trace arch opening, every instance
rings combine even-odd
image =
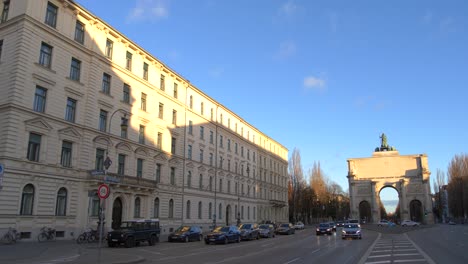
[[[379,201],[380,218],[392,221],[396,223],[400,221],[400,205],[399,194],[397,190],[392,186],[385,186],[380,190],[379,195]],[[378,222],[381,219],[377,219]]]

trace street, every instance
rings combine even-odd
[[[0,263],[22,264],[27,263],[43,264],[72,263],[202,263],[210,264],[227,263],[273,263],[284,264],[317,263],[364,264],[391,263],[468,263],[468,226],[435,225],[430,227],[425,226],[416,228],[400,227],[392,228],[369,225],[363,229],[363,240],[342,240],[340,235],[341,231],[339,227],[337,233],[330,236],[316,236],[314,227],[309,227],[304,230],[299,230],[293,235],[280,235],[275,238],[246,241],[224,245],[207,245],[203,242],[177,243],[170,243],[163,241],[154,246],[143,244],[134,248],[108,248],[104,245],[100,254],[96,243],[78,245],[72,241],[61,241],[40,243],[34,242],[19,242],[15,245],[0,245]]]

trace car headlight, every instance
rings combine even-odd
[[[328,228],[327,227],[327,231],[330,231],[332,229]]]
[[[346,231],[344,230],[342,230],[342,234],[346,234]]]
[[[316,231],[319,232],[320,231],[317,227]]]
[[[123,234],[121,234],[122,239],[125,235]]]
[[[362,231],[359,230],[357,231],[356,232],[356,233],[360,233]]]

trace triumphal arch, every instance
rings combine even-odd
[[[427,224],[433,224],[432,203],[430,192],[430,173],[428,165],[427,155],[423,154],[411,155],[400,155],[396,148],[388,146],[385,134],[381,134],[381,146],[376,148],[371,157],[363,158],[351,158],[347,160],[348,164],[348,176],[350,200],[351,217],[355,219],[364,219],[375,223],[381,220],[380,201],[379,192],[386,187],[394,188],[398,192],[399,202],[397,209],[401,220],[412,220]]]

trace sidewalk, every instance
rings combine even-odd
[[[20,241],[13,245],[0,244],[0,263],[17,264],[24,264],[69,263],[85,263],[114,264],[124,264],[141,263],[145,261],[145,258],[132,254],[128,249],[122,248],[108,248],[105,242],[99,251],[99,243],[90,243],[78,244],[73,240],[58,240],[56,241],[38,243],[33,241],[29,242]]]

